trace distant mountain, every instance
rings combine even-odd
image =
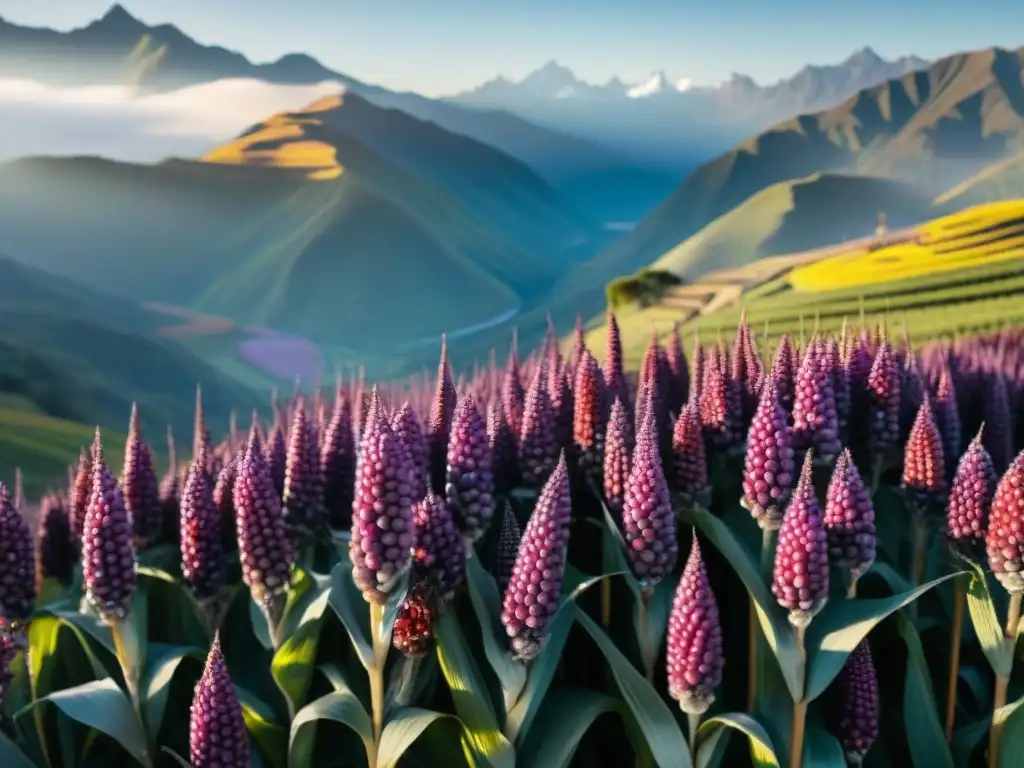
[[[660,70],[641,82],[628,83],[616,78],[601,86],[582,81],[568,68],[551,60],[518,82],[499,77],[449,99],[454,103],[489,109],[506,109],[533,121],[609,144],[626,152],[646,144],[650,152],[679,157],[696,143],[701,147],[734,140],[794,114],[826,108],[863,89],[928,66],[928,62],[914,55],[888,61],[866,46],[837,65],[807,66],[790,78],[763,87],[748,76],[735,74],[727,81],[715,86],[696,86],[687,77],[673,80]]]
[[[696,169],[664,202],[629,233],[564,280],[579,289],[611,274],[629,273],[652,262],[752,196],[774,184],[819,173],[855,174],[909,181],[925,194],[936,196],[1013,153],[1024,139],[1024,48],[1011,51],[996,48],[952,55],[924,69],[861,91],[833,108],[785,120]]]
[[[271,63],[255,64],[241,54],[218,46],[201,45],[172,24],[149,26],[131,15],[122,5],[113,5],[102,18],[67,32],[16,25],[0,18],[0,77],[28,78],[55,85],[138,84],[150,89],[167,89],[232,77],[258,78],[273,83],[308,84],[334,80],[379,106],[399,109],[423,120],[433,121],[447,130],[473,138],[503,150],[536,169],[549,179],[556,180],[616,166],[623,160],[603,146],[528,121],[498,109],[468,109],[411,93],[398,93],[360,81],[326,67],[305,54],[289,54]]]

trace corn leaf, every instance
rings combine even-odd
[[[271,673],[288,704],[290,717],[294,718],[297,711],[305,702],[314,673],[323,616],[330,597],[330,591],[311,589],[312,600],[293,612],[300,615],[294,617],[294,629],[274,655],[271,666]]]
[[[272,768],[286,768],[288,751],[288,733],[273,721],[273,711],[267,704],[241,686],[236,683],[235,688],[238,695],[247,729],[252,739],[266,763]]]
[[[353,730],[362,740],[368,757],[373,753],[373,730],[370,718],[362,704],[351,691],[336,691],[319,698],[299,710],[292,722],[289,740],[288,764],[292,766],[311,766],[316,764],[314,760],[315,738],[315,726],[318,720],[330,720],[338,722]]]
[[[983,569],[975,564],[971,564],[970,579],[966,593],[967,606],[976,637],[996,676],[1005,676],[1010,674],[1013,664],[1014,643],[1005,638],[1003,628],[997,614],[996,606]]]
[[[541,717],[540,722],[523,745],[517,764],[521,768],[568,768],[575,753],[586,733],[600,715],[611,712],[622,712],[622,702],[606,694],[588,690],[558,690],[546,697],[540,708]]]
[[[996,711],[994,721],[1002,725],[1002,730],[999,740],[999,768],[1018,768],[1021,763],[1021,757],[1024,752],[1024,696]]]
[[[329,603],[349,636],[361,664],[369,673],[375,665],[373,649],[369,641],[368,607],[352,580],[352,567],[346,558],[332,569]]]
[[[397,709],[389,714],[388,720],[383,730],[377,756],[377,768],[397,768],[400,760],[405,753],[432,725],[442,720],[450,720],[462,727],[461,723],[453,716],[425,709],[411,707]]]
[[[0,764],[6,768],[34,768],[33,762],[20,750],[18,746],[5,735],[0,732]]]
[[[714,764],[713,759],[720,743],[735,731],[747,737],[749,743],[751,762],[754,768],[779,768],[780,763],[770,736],[756,719],[745,713],[730,713],[710,718],[701,724],[697,732],[697,753],[696,768],[709,768]]]
[[[183,659],[191,657],[201,662],[205,659],[203,651],[197,648],[156,644],[150,644],[148,651],[148,662],[140,684],[140,697],[143,704],[147,732],[154,738],[159,734],[173,678]]]
[[[908,658],[903,706],[904,722],[912,760],[915,765],[926,765],[930,768],[953,768],[954,764],[939,716],[926,659],[918,633],[910,619],[902,614],[897,617],[899,631],[907,646]]]

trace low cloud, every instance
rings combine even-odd
[[[195,157],[234,137],[253,124],[277,112],[298,109],[322,97],[343,91],[341,83],[327,81],[313,85],[275,85],[252,79],[225,79],[156,94],[142,94],[128,86],[54,87],[30,80],[0,78],[0,161],[28,155],[99,155],[114,159],[141,162],[155,162],[170,156]]]

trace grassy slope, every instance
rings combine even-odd
[[[1024,154],[1019,153],[991,164],[975,175],[944,193],[935,200],[938,203],[959,207],[1024,197]]]
[[[875,229],[878,211],[885,211],[891,228],[919,222],[929,216],[931,200],[909,185],[891,180],[839,175],[816,174],[803,179],[777,183],[757,193],[729,212],[719,217],[654,263],[653,267],[670,271],[684,278],[693,278],[711,270],[740,267],[757,258],[826,246],[836,241],[837,234],[844,240],[868,235]]]

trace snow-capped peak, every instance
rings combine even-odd
[[[693,83],[692,78],[684,77],[675,82],[675,89],[680,92],[684,92],[689,90],[693,87]]]
[[[662,92],[670,87],[666,75],[662,70],[654,73],[645,81],[629,88],[627,92],[627,96],[634,99],[648,97]]]

